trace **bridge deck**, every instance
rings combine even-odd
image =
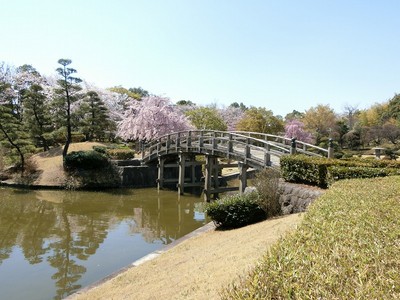
[[[293,152],[316,156],[323,156],[328,154],[328,150],[309,144],[297,140],[294,146],[291,139],[279,136],[273,135],[249,132],[200,131],[186,131],[184,132],[178,132],[163,136],[157,140],[146,145],[143,152],[143,163],[147,163],[155,160],[161,156],[177,154],[182,152],[187,153],[210,155],[236,160],[244,163],[253,168],[262,168],[267,166],[279,164],[279,157]]]

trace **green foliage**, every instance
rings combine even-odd
[[[306,156],[302,155],[287,155],[281,157],[280,162],[282,176],[286,181],[290,182],[303,183],[318,186],[324,188],[328,187],[327,170],[328,166],[332,165],[333,161],[325,158],[313,157]]]
[[[75,151],[68,153],[64,159],[64,163],[67,170],[71,170],[84,169],[88,170],[93,169],[98,169],[103,168],[109,164],[107,156],[96,151]]]
[[[400,174],[400,169],[386,168],[360,167],[335,166],[330,166],[328,169],[329,173],[329,177],[333,180],[349,179],[358,178],[366,178],[383,177],[396,174]]]
[[[105,152],[113,159],[120,160],[126,160],[135,158],[135,153],[133,150],[129,149],[109,149]]]
[[[135,88],[131,88],[127,89],[121,86],[116,86],[108,89],[111,91],[122,95],[125,95],[136,100],[140,100],[144,97],[148,97],[150,95],[148,91],[140,87]]]
[[[221,299],[400,299],[400,253],[399,249],[400,237],[400,207],[398,199],[400,198],[400,177],[395,176],[385,178],[348,180],[335,183],[328,191],[310,206],[302,222],[295,232],[287,236],[274,245],[251,272],[238,283],[227,288],[223,294]]]
[[[108,110],[105,105],[104,101],[102,101],[97,93],[93,91],[88,91],[86,95],[81,104],[77,113],[79,116],[80,121],[79,124],[79,130],[85,135],[85,140],[90,141],[94,140],[94,139],[102,141],[105,139],[105,132],[112,131],[115,126],[108,116]]]
[[[107,147],[103,146],[93,146],[93,150],[100,153],[105,154],[106,154],[107,150]]]
[[[257,193],[248,193],[250,194],[228,196],[218,201],[207,204],[206,209],[207,214],[214,222],[218,227],[225,228],[236,228],[248,225],[266,219],[266,212],[258,205],[259,197]]]
[[[11,98],[9,102],[1,103],[0,106],[0,144],[5,147],[12,149],[11,154],[13,156],[18,156],[22,172],[24,171],[25,161],[25,154],[29,152],[29,149],[32,145],[23,123],[21,119],[21,116],[18,112],[22,109],[19,104],[14,103]],[[4,101],[7,97],[7,91],[11,87],[7,84],[0,82],[0,97],[4,98]],[[14,160],[14,157],[10,158]]]
[[[71,137],[71,142],[76,143],[80,142],[84,142],[85,140],[85,135],[79,132],[72,132]]]
[[[224,121],[222,117],[215,108],[211,107],[200,107],[194,109],[188,110],[185,114],[189,119],[192,124],[198,129],[203,130],[218,130],[223,131],[227,130],[227,125]]]
[[[50,111],[47,99],[42,86],[34,84],[24,91],[23,95],[24,111],[24,121],[27,128],[31,137],[35,140],[35,145],[43,147],[44,152],[45,151],[49,150],[50,142],[48,139],[52,130],[51,118]]]
[[[283,121],[279,119],[273,115],[272,111],[261,108],[251,107],[250,109],[246,110],[244,116],[238,123],[236,127],[238,131],[245,131],[265,133],[272,134],[276,134],[284,131]]]
[[[81,79],[73,76],[73,74],[77,72],[75,69],[68,67],[72,62],[70,59],[59,59],[58,62],[62,67],[57,68],[56,70],[60,78],[57,81],[57,85],[54,89],[54,95],[53,106],[56,113],[55,115],[58,119],[58,123],[63,127],[65,126],[66,130],[66,137],[65,144],[63,150],[63,159],[67,155],[69,146],[72,141],[72,133],[73,121],[71,107],[73,103],[79,100],[82,96],[80,92],[82,88],[79,84],[83,81]]]
[[[302,155],[288,155],[281,157],[281,166],[282,176],[286,181],[314,185],[325,188],[334,180],[353,178],[366,178],[386,176],[399,174],[400,170],[400,162],[391,160],[362,159],[360,158],[336,159],[331,159],[316,157],[310,157]]]
[[[332,136],[336,129],[336,116],[334,110],[329,107],[329,105],[318,105],[315,107],[313,107],[306,111],[301,121],[305,124],[305,129],[313,134],[316,140],[316,144],[319,144],[322,138],[328,138]]]

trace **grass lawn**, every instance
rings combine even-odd
[[[228,299],[400,299],[400,176],[386,178],[347,180],[337,182],[310,207],[298,229],[273,246],[258,265],[240,283],[232,284],[224,291],[223,298]]]

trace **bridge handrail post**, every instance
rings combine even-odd
[[[328,142],[328,158],[334,158],[334,151],[333,140],[331,137]]]
[[[245,158],[247,162],[248,157],[249,159],[251,154],[250,143],[250,138],[248,138],[246,139],[245,152]]]
[[[179,132],[177,133],[176,144],[176,150],[178,151],[180,147],[180,141],[181,133]]]
[[[213,149],[217,149],[217,141],[216,132],[213,132],[212,137],[213,137],[212,144]]]
[[[229,155],[229,154],[233,152],[233,140],[232,142],[233,137],[231,133],[229,133],[228,138],[228,157]]]
[[[265,146],[266,152],[264,154],[264,166],[271,166],[271,161],[270,148],[271,148],[270,144],[266,144],[266,148]]]
[[[145,156],[145,150],[144,141],[142,140],[140,140],[139,143],[141,151],[141,159],[143,160]]]
[[[156,148],[157,155],[159,155],[159,153],[161,150],[162,143],[162,139],[160,138],[159,137],[158,142]]]
[[[204,132],[202,129],[200,132],[199,141],[199,145],[200,149],[203,148],[204,144]]]
[[[170,149],[171,142],[171,138],[169,133],[167,136],[166,147],[166,153],[168,153]]]
[[[296,138],[292,138],[291,140],[291,144],[290,153],[291,155],[296,154]]]
[[[192,137],[192,132],[190,131],[188,131],[187,144],[187,148],[190,147],[191,147]]]

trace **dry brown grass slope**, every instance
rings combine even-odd
[[[48,186],[60,186],[64,184],[66,179],[63,169],[62,153],[63,147],[57,147],[45,152],[34,155],[32,158],[36,165],[38,170],[41,174],[39,176],[33,184],[37,185]],[[69,148],[67,152],[78,151],[92,150],[94,146],[104,146],[104,144],[96,142],[85,142],[81,143],[72,143]]]

